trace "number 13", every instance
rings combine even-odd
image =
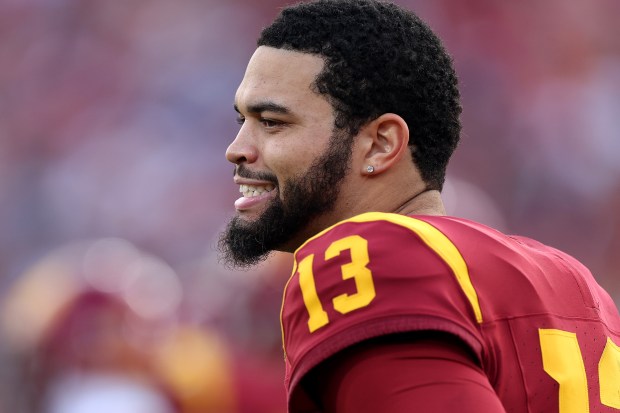
[[[342,294],[332,299],[334,309],[342,314],[346,314],[357,309],[365,307],[374,299],[376,294],[371,271],[367,266],[369,262],[368,244],[367,240],[358,235],[353,235],[335,241],[325,250],[325,261],[339,256],[345,249],[350,251],[351,262],[341,266],[342,280],[354,279],[357,293],[351,294]],[[313,271],[314,253],[304,258],[298,265],[299,281],[303,299],[309,315],[308,326],[311,333],[329,323],[328,315],[322,305],[317,293]]]

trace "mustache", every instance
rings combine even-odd
[[[278,184],[278,180],[276,176],[272,173],[264,172],[252,171],[243,164],[239,164],[234,167],[234,176],[238,176],[243,178],[264,181],[272,183],[277,186]]]

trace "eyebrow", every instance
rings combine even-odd
[[[264,112],[273,112],[283,114],[289,114],[291,113],[290,109],[285,106],[269,101],[265,101],[263,102],[259,102],[252,104],[248,105],[247,110],[249,113],[256,114]],[[240,111],[237,105],[238,104],[234,104],[234,108],[236,112],[240,113]]]

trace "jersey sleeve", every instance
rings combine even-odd
[[[451,413],[506,412],[503,407],[486,374],[475,362],[457,338],[441,333],[429,333],[425,332],[385,336],[368,340],[343,350],[314,368],[303,381],[303,387],[324,411],[343,413],[375,412],[410,413],[413,407],[418,412]]]
[[[439,331],[449,333],[461,339],[478,360],[482,359],[483,346],[480,330],[482,319],[475,289],[471,283],[466,264],[455,245],[441,232],[425,221],[395,214],[367,213],[339,223],[312,238],[296,251],[293,273],[284,292],[281,318],[287,370],[286,381],[289,398],[305,374],[324,360],[343,349],[371,338],[395,333],[419,331]]]

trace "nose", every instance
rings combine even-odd
[[[238,165],[242,163],[253,163],[257,160],[258,154],[256,145],[252,142],[251,135],[245,126],[248,124],[243,124],[233,142],[228,147],[226,151],[226,158],[228,161]]]

